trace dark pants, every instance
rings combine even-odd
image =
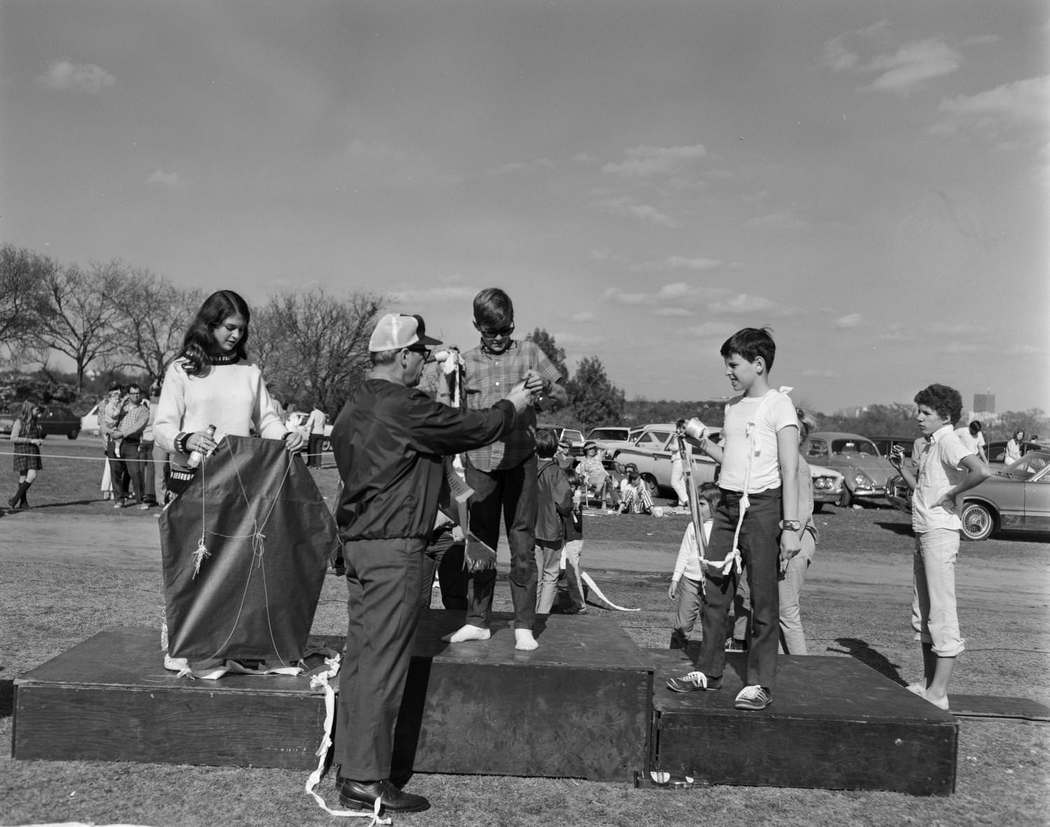
[[[394,733],[410,662],[410,647],[419,617],[419,597],[424,541],[419,539],[348,541],[343,547],[348,587],[348,618],[347,649],[340,674],[335,741],[334,763],[342,765],[338,775],[360,781],[371,781],[390,778]]]
[[[324,434],[310,434],[308,441],[307,465],[310,467],[322,468],[322,449],[324,438]]]
[[[465,466],[465,481],[475,492],[470,501],[469,528],[480,539],[496,550],[498,542],[501,514],[506,525],[511,557],[510,587],[515,617],[514,628],[532,630],[534,624],[538,576],[534,552],[534,529],[537,511],[537,459],[533,454],[518,467],[490,472],[480,471],[467,462]],[[467,624],[487,628],[492,605],[496,572],[492,570],[470,575]]]
[[[155,471],[153,459],[154,442],[144,440],[139,443],[137,455],[138,465],[142,470],[143,478],[143,501],[155,505],[158,501],[155,483]]]
[[[121,442],[120,453],[122,464],[125,469],[126,480],[130,480],[133,488],[129,489],[126,481],[124,484],[122,496],[126,496],[133,490],[136,501],[140,503],[144,502],[144,463],[139,458],[140,441],[136,440],[132,441],[126,439]]]
[[[452,536],[451,524],[430,540],[423,556],[420,601],[421,608],[429,608],[431,604],[433,584],[436,576],[439,583],[443,608],[447,610],[466,611],[468,607],[467,598],[468,587],[466,574],[464,570],[464,542],[454,540]]]
[[[745,685],[757,684],[772,690],[775,679],[779,631],[779,533],[778,522],[782,518],[780,488],[750,495],[750,506],[744,518],[739,539],[739,544],[750,589],[751,613]],[[711,576],[709,567],[705,572],[706,586],[705,607],[701,615],[703,634],[697,668],[709,677],[720,677],[724,669],[727,614],[737,592],[737,577],[735,570],[726,576]],[[711,560],[722,560],[730,553],[739,511],[740,494],[723,490],[714,518],[707,556]]]
[[[129,493],[130,479],[127,466],[123,458],[124,452],[123,447],[125,443],[121,441],[119,451],[115,441],[107,440],[106,453],[110,464],[111,482],[115,499],[126,499]]]

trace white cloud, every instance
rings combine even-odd
[[[637,292],[627,293],[618,288],[612,287],[606,289],[603,293],[603,297],[608,300],[619,304],[628,305],[641,305],[652,301],[653,297],[649,294]]]
[[[712,321],[689,327],[685,330],[690,335],[703,338],[714,337],[727,337],[733,333],[737,328],[733,325],[724,322],[716,321]]]
[[[950,355],[962,355],[983,352],[987,347],[970,341],[963,342],[951,342],[937,348],[938,352]]]
[[[554,162],[546,158],[538,158],[526,161],[512,162],[504,164],[489,170],[489,174],[495,176],[499,176],[524,173],[540,170],[553,169],[555,165]]]
[[[881,72],[869,86],[870,89],[906,94],[927,81],[953,73],[959,68],[963,59],[958,52],[939,39],[932,38],[905,44],[898,48],[896,52],[877,56],[864,68],[868,71]]]
[[[598,335],[588,335],[571,332],[559,331],[552,334],[558,346],[568,349],[582,350],[594,348],[605,343],[606,337]]]
[[[858,327],[861,323],[862,317],[860,313],[851,313],[837,318],[834,322],[834,326],[839,329],[849,329]]]
[[[602,168],[603,172],[626,177],[644,177],[670,174],[684,165],[703,158],[708,152],[702,144],[687,146],[660,147],[652,146],[640,146],[628,149],[624,161],[605,164]]]
[[[589,322],[595,320],[595,314],[591,311],[582,311],[572,314],[571,320],[575,322]]]
[[[388,293],[391,302],[397,304],[412,302],[433,302],[472,301],[478,291],[476,287],[454,284],[447,284],[427,288],[405,287],[395,288]]]
[[[860,60],[859,55],[849,49],[845,44],[843,36],[839,36],[825,42],[823,52],[822,62],[834,71],[841,71],[854,68]]]
[[[158,168],[151,173],[146,179],[146,183],[152,185],[157,185],[174,189],[180,188],[182,184],[181,180],[176,172],[169,172]]]
[[[740,293],[725,300],[714,303],[710,308],[713,313],[740,314],[746,314],[769,310],[774,307],[772,302],[762,297],[744,293]]]
[[[670,256],[666,262],[666,266],[672,270],[705,271],[712,270],[721,266],[723,262],[720,260],[702,257],[690,258],[679,256]]]
[[[666,227],[677,227],[678,223],[670,216],[650,205],[638,203],[626,197],[611,198],[603,199],[595,203],[601,210],[610,214],[615,215],[634,218],[643,222]]]
[[[101,67],[93,64],[76,64],[64,59],[50,63],[47,71],[37,77],[37,81],[42,85],[48,88],[58,90],[81,91],[97,95],[103,88],[115,85],[115,77]]]
[[[654,315],[662,317],[693,317],[694,311],[684,307],[677,306],[657,307],[653,312]]]
[[[972,118],[980,121],[1007,122],[1012,124],[1043,123],[1050,117],[1050,75],[1043,75],[1002,85],[970,96],[962,95],[942,100],[938,108],[940,112],[961,118]]]
[[[747,221],[748,226],[777,230],[799,230],[809,225],[804,220],[792,212],[786,210],[782,210],[754,217]]]

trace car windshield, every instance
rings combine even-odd
[[[832,441],[832,453],[836,454],[851,455],[863,454],[862,455],[880,456],[875,444],[867,440],[852,438],[854,439],[840,439]]]
[[[583,435],[580,431],[572,429],[565,429],[562,434],[562,439],[567,440],[574,443],[579,442],[583,442]]]
[[[597,428],[590,431],[587,438],[593,440],[603,439],[616,440],[623,440],[627,438],[628,430],[619,428]]]

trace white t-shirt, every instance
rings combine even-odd
[[[794,405],[786,393],[771,389],[761,397],[735,397],[726,404],[723,432],[723,459],[718,483],[721,488],[738,492],[744,492],[748,462],[751,468],[747,493],[757,493],[781,486],[777,439],[778,432],[786,427],[799,427]],[[753,451],[748,436],[748,425],[755,422]]]
[[[979,449],[986,445],[985,439],[983,433],[979,431],[976,436],[972,435],[968,426],[955,429],[955,434],[958,436],[964,447],[968,449],[971,453],[979,455]]]

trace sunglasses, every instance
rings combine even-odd
[[[424,360],[427,361],[431,358],[432,350],[429,348],[422,346],[411,346],[404,348],[404,350],[421,354]]]
[[[497,329],[481,328],[480,326],[478,329],[481,335],[486,338],[496,338],[511,335],[515,328],[514,322],[504,327]]]

